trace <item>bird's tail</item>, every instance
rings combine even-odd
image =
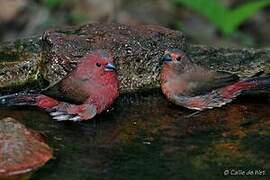
[[[37,97],[41,94],[31,93],[24,92],[20,92],[18,93],[10,94],[2,96],[0,96],[0,105],[3,106],[19,106],[28,105],[35,106],[37,103]]]
[[[262,72],[259,72],[252,76],[239,81],[222,89],[222,96],[226,97],[227,98],[233,98],[242,93],[243,92],[255,91],[260,90],[269,90],[270,88],[270,74],[266,74]]]
[[[254,76],[244,79],[243,82],[249,82],[255,85],[253,86],[252,86],[251,90],[255,89],[256,90],[262,90],[269,89],[270,87],[270,76],[269,72],[268,74],[261,73],[257,74],[259,73],[255,74]]]
[[[10,94],[8,95],[0,96],[0,106],[37,106],[43,109],[46,109],[54,106],[58,104],[58,101],[55,100],[47,96],[43,95],[39,93],[20,92],[18,93]]]

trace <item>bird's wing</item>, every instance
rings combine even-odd
[[[213,76],[213,78],[212,83],[213,83],[212,87],[216,89],[217,88],[223,87],[231,84],[239,80],[239,77],[236,75],[228,72],[222,71],[216,71]]]
[[[80,104],[83,103],[88,96],[82,91],[80,91],[80,81],[76,79],[76,80],[73,79],[68,76],[67,77],[61,80],[52,86],[48,86],[48,87],[42,90],[42,94],[46,95],[55,99],[59,101],[63,101],[72,103],[76,104]]]
[[[189,91],[189,95],[193,96],[202,95],[210,92],[213,90],[224,87],[238,81],[239,79],[239,77],[237,75],[222,71],[213,71],[201,70],[201,72],[197,72],[195,73],[195,77],[197,73],[199,77],[190,79],[190,82],[194,84],[194,88],[193,86]]]

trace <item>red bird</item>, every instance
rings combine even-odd
[[[193,63],[191,59],[181,50],[171,50],[165,52],[163,59],[163,66],[161,72],[161,87],[162,91],[169,100],[178,105],[191,109],[200,110],[211,109],[215,107],[220,107],[230,102],[239,95],[244,92],[252,90],[261,90],[270,88],[270,76],[261,72],[258,73],[253,76],[245,78],[240,80],[238,76],[225,72],[211,70]]]
[[[65,78],[55,85],[45,89],[39,93],[27,93],[23,92],[0,97],[0,104],[8,106],[17,105],[27,105],[36,106],[49,112],[53,119],[60,121],[67,120],[74,121],[87,120],[92,118],[103,111],[108,108],[119,95],[119,83],[113,62],[112,56],[103,50],[96,50],[80,59],[76,69]]]

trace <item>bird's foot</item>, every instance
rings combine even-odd
[[[82,120],[82,119],[79,115],[73,114],[68,114],[67,112],[61,111],[55,111],[53,110],[49,113],[52,118],[53,119],[57,121],[70,121],[77,122]]]
[[[53,119],[57,121],[71,121],[76,122],[93,118],[96,114],[96,110],[95,106],[91,104],[87,104],[77,105],[66,103],[60,103],[60,104],[52,108],[48,109],[47,110],[52,118]]]

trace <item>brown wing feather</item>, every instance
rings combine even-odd
[[[187,91],[189,96],[194,96],[201,95],[206,93],[219,88],[224,87],[238,81],[240,79],[237,75],[222,71],[215,71],[209,70],[199,66],[196,66],[195,68],[194,66],[194,70],[187,72],[193,74],[186,75],[190,77],[189,82],[189,84],[193,84],[195,85],[188,90],[190,91]]]
[[[88,96],[85,92],[80,91],[80,87],[79,89],[80,84],[80,80],[76,79],[75,80],[71,78],[67,77],[63,79],[56,84],[48,87],[42,91],[43,94],[53,98],[60,101],[63,101],[75,104],[79,104],[83,103]]]

